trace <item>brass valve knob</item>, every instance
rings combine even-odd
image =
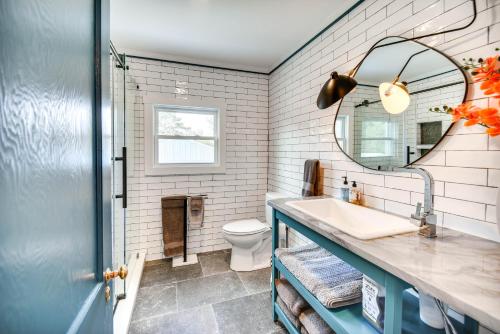
[[[118,271],[111,271],[108,267],[104,273],[104,278],[107,284],[111,279],[113,279],[117,277],[121,277],[119,278],[124,279],[127,277],[128,271],[127,267],[125,265],[121,265]]]
[[[107,304],[110,301],[111,297],[111,288],[108,286],[106,286],[105,289],[105,300]]]

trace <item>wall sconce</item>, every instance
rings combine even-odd
[[[351,73],[348,75],[340,75],[335,71],[331,73],[330,79],[327,80],[323,86],[317,99],[317,105],[319,109],[325,109],[332,105],[341,99],[355,88],[358,82],[352,77]]]
[[[319,109],[326,109],[344,97],[356,87],[357,83],[354,76],[361,65],[361,62],[346,75],[339,75],[336,71],[332,72],[330,77],[323,86],[317,98],[317,105]],[[384,83],[380,85],[379,90],[382,101],[384,101],[384,95],[387,102],[391,105],[390,110],[397,111],[401,109],[407,99],[409,105],[409,94],[407,89],[403,83],[399,83],[399,74],[392,84],[388,83]],[[473,18],[469,23],[461,27],[419,36],[401,41],[397,41],[381,45],[373,45],[367,52],[367,54],[377,48],[415,40],[465,29],[473,24],[477,17],[477,11],[476,0],[472,0],[473,6]],[[389,91],[391,96],[385,96],[386,88],[383,94],[381,86],[385,84],[392,85]],[[401,73],[414,55],[407,60],[407,62],[400,72]],[[392,112],[386,109],[389,113],[401,113],[408,105],[404,109],[398,112]]]

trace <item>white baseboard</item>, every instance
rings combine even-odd
[[[114,334],[127,334],[129,329],[131,319],[141,279],[145,261],[145,252],[143,253],[139,253],[139,257],[132,256],[128,265],[129,273],[126,282],[126,298],[118,302],[113,318],[113,330]]]

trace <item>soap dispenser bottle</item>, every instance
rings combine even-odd
[[[358,188],[357,187],[356,181],[352,181],[352,185],[350,190],[349,201],[350,203],[360,205],[361,203],[361,194]]]
[[[341,178],[345,179],[344,180],[340,190],[341,196],[341,200],[348,202],[349,202],[350,196],[350,192],[349,185],[347,180],[347,176],[345,176]]]

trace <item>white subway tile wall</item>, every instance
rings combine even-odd
[[[191,229],[188,234],[188,253],[197,253],[211,251],[231,247],[223,238],[222,226],[230,221],[247,218],[256,218],[264,220],[264,203],[267,186],[268,144],[268,76],[264,75],[169,63],[165,62],[127,57],[127,63],[130,69],[127,73],[127,142],[130,158],[128,181],[129,185],[127,217],[127,252],[131,254],[140,251],[147,251],[147,260],[163,259],[163,247],[160,199],[164,196],[175,194],[208,194],[205,204],[205,223],[202,229]],[[226,103],[226,173],[178,176],[149,177],[144,174],[144,140],[143,95],[160,93],[169,98],[187,99],[191,97],[198,99],[219,99]]]
[[[342,175],[357,181],[363,193],[366,205],[408,216],[418,201],[422,201],[423,182],[418,175],[373,172],[352,162],[338,149],[333,136],[333,124],[337,105],[325,110],[317,110],[316,96],[332,70],[346,72],[360,60],[371,45],[381,38],[392,35],[414,36],[465,24],[470,20],[472,11],[471,2],[462,0],[367,0],[269,76],[128,57],[129,70],[127,74],[127,142],[131,162],[129,168],[129,206],[127,214],[127,252],[147,251],[147,260],[163,258],[160,198],[172,194],[207,194],[205,227],[189,231],[188,246],[189,254],[231,247],[222,236],[222,225],[235,219],[250,218],[264,219],[264,195],[267,190],[298,196],[301,190],[304,159],[318,158],[325,169],[324,193],[337,196]],[[145,177],[144,172],[144,126],[142,96],[157,92],[183,100],[188,97],[220,99],[227,103],[226,129],[227,133],[227,173],[222,175],[211,174],[184,176]],[[440,225],[500,241],[495,224],[495,200],[500,182],[500,138],[487,138],[482,127],[465,127],[456,124],[438,147],[422,160],[421,165],[431,172],[435,180],[436,208]],[[478,19],[466,30],[428,38],[422,41],[443,51],[459,62],[465,57],[483,57],[494,53],[500,39],[500,0],[478,0]],[[480,94],[477,84],[469,84],[469,98],[482,107],[496,102]]]
[[[394,35],[411,37],[466,24],[472,17],[471,1],[460,0],[431,0],[427,1],[389,0],[367,0],[269,76],[269,148],[268,189],[296,196],[300,194],[304,159],[318,158],[325,169],[325,193],[337,196],[343,175],[357,182],[364,193],[366,205],[399,214],[408,215],[413,212],[415,203],[423,200],[423,183],[419,176],[407,174],[381,173],[362,168],[345,157],[335,143],[333,136],[333,123],[338,104],[324,110],[318,110],[316,106],[317,94],[332,70],[347,72],[359,61],[370,46],[383,37]],[[495,201],[500,183],[500,137],[488,138],[480,126],[466,128],[457,124],[435,150],[421,161],[421,166],[429,170],[436,181],[436,192],[435,205],[441,225],[494,240],[500,241],[495,224]],[[444,52],[460,63],[464,57],[484,57],[494,54],[500,38],[500,1],[488,0],[478,0],[478,17],[473,25],[465,30],[429,38],[422,41]],[[468,99],[474,99],[476,104],[483,106],[499,103],[482,95],[476,85],[470,83]]]

